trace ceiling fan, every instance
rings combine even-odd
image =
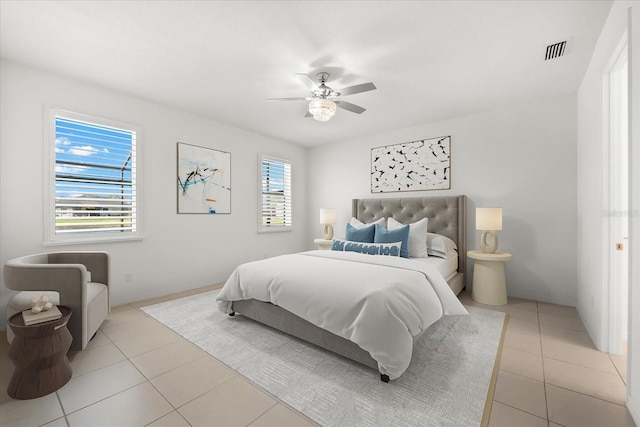
[[[366,109],[360,106],[341,100],[340,97],[375,90],[376,86],[372,82],[350,86],[337,91],[326,85],[329,78],[330,74],[326,72],[319,72],[316,76],[318,82],[316,83],[309,75],[301,73],[295,73],[301,80],[311,91],[309,96],[305,97],[283,98],[276,98],[268,99],[268,101],[310,101],[308,110],[304,117],[314,117],[315,120],[322,121],[328,121],[335,113],[337,107],[359,114],[363,113]]]

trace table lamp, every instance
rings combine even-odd
[[[323,238],[327,240],[333,239],[333,226],[337,221],[337,210],[334,208],[320,208],[320,222],[323,226]]]
[[[498,240],[495,231],[498,230],[502,230],[502,208],[476,208],[476,230],[482,230],[481,240],[480,244],[482,252],[487,253],[495,253],[498,245]],[[491,242],[487,244],[487,237],[491,236]]]

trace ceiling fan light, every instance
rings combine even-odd
[[[311,101],[309,105],[309,111],[313,116],[315,120],[320,121],[327,121],[335,114],[336,108],[336,104],[332,101],[327,99],[319,98]]]
[[[329,120],[333,115],[334,114],[328,114],[321,113],[313,115],[313,118],[318,121],[324,122]]]

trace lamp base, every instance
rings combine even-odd
[[[323,227],[323,239],[328,240],[332,240],[334,235],[333,226],[330,224],[324,224]]]
[[[498,244],[498,240],[495,231],[491,230],[486,230],[482,232],[480,245],[482,253],[495,253],[497,249]],[[489,235],[491,238],[491,243],[487,243],[487,238]]]

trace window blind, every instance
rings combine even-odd
[[[266,156],[261,156],[261,180],[262,184],[260,213],[261,217],[261,228],[265,230],[288,229],[292,228],[292,217],[291,164],[289,161]]]
[[[137,228],[136,147],[136,132],[75,119],[54,114],[55,163],[55,236],[91,234],[135,233]]]

